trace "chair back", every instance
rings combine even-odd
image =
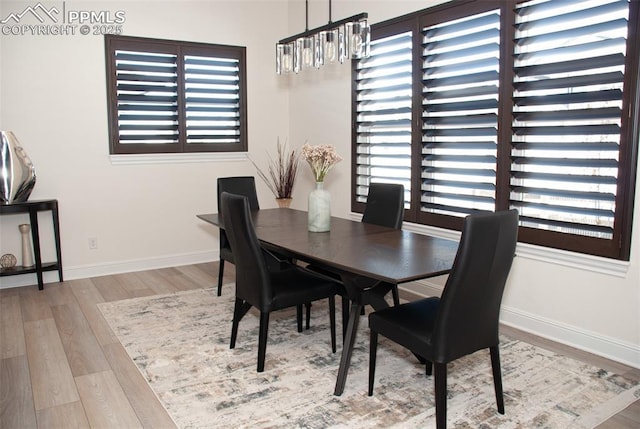
[[[369,187],[369,192],[367,197],[367,201],[361,222],[385,226],[397,229],[401,229],[403,220],[404,210],[404,186],[399,184],[379,183],[371,183]]]
[[[261,245],[257,237],[251,214],[249,199],[245,196],[223,192],[221,196],[222,214],[225,230],[233,251],[236,269],[236,297],[244,300],[260,310],[265,309],[271,301],[272,295],[271,282]]]
[[[238,176],[236,177],[223,177],[217,179],[217,201],[219,214],[221,211],[221,202],[220,197],[223,192],[228,192],[234,194],[247,196],[251,210],[259,210],[259,205],[254,176]],[[233,257],[228,239],[226,235],[225,231],[221,230],[219,234],[220,240],[221,259],[222,258],[233,262]]]
[[[478,350],[498,345],[499,341],[498,335],[500,307],[505,286],[515,253],[518,228],[518,210],[510,210],[491,213],[482,213],[470,215],[465,218],[461,239],[454,263],[440,299],[432,337],[435,362],[448,362]]]
[[[238,176],[236,177],[226,177],[218,178],[217,183],[218,209],[220,212],[220,198],[222,193],[225,192],[241,195],[248,197],[250,208],[252,210],[260,210],[256,188],[254,176]]]

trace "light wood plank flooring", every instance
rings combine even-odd
[[[97,307],[97,303],[214,286],[217,280],[217,264],[210,263],[46,284],[43,292],[32,286],[0,290],[0,429],[47,428],[174,428],[174,424],[107,325]],[[505,327],[503,333],[640,380],[640,371],[584,352]],[[601,425],[599,429],[640,428],[640,400]],[[228,282],[234,278],[233,265],[225,272]]]

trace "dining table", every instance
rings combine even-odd
[[[362,310],[367,304],[376,310],[389,307],[384,295],[389,291],[389,286],[446,274],[451,270],[458,246],[457,241],[331,216],[330,230],[326,232],[308,232],[308,215],[306,211],[288,208],[252,210],[252,218],[257,236],[263,246],[294,260],[310,264],[339,276],[348,297],[343,303],[343,346],[334,392],[336,396],[343,394]],[[219,213],[196,215],[199,219],[223,229],[224,221]]]

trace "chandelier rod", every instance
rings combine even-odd
[[[279,40],[278,43],[283,44],[292,42],[301,37],[307,37],[320,31],[328,30],[332,29],[349,22],[353,22],[368,18],[368,14],[365,12],[346,18],[342,19],[338,21],[329,23],[311,30],[307,30],[301,33]]]

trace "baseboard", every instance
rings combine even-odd
[[[640,369],[640,347],[630,343],[626,343],[614,338],[609,337],[593,332],[581,329],[571,325],[565,324],[516,309],[504,306],[501,311],[501,323],[541,337],[549,339],[575,348],[619,362],[632,367]]]
[[[67,267],[63,265],[63,272],[64,280],[70,280],[88,278],[123,273],[156,269],[201,263],[214,261],[219,259],[219,251],[215,251],[195,252],[162,257],[123,261],[118,261],[107,263],[79,266],[75,266]],[[22,274],[13,276],[0,277],[0,289],[32,285],[37,284],[36,274]],[[57,271],[43,272],[43,278],[45,283],[59,282]]]
[[[640,347],[630,343],[626,343],[619,340],[545,318],[510,307],[504,305],[501,310],[501,323],[526,332],[606,358],[636,368],[640,368]],[[427,280],[423,280],[403,285],[399,288],[419,296],[440,296],[442,289],[442,285]]]

